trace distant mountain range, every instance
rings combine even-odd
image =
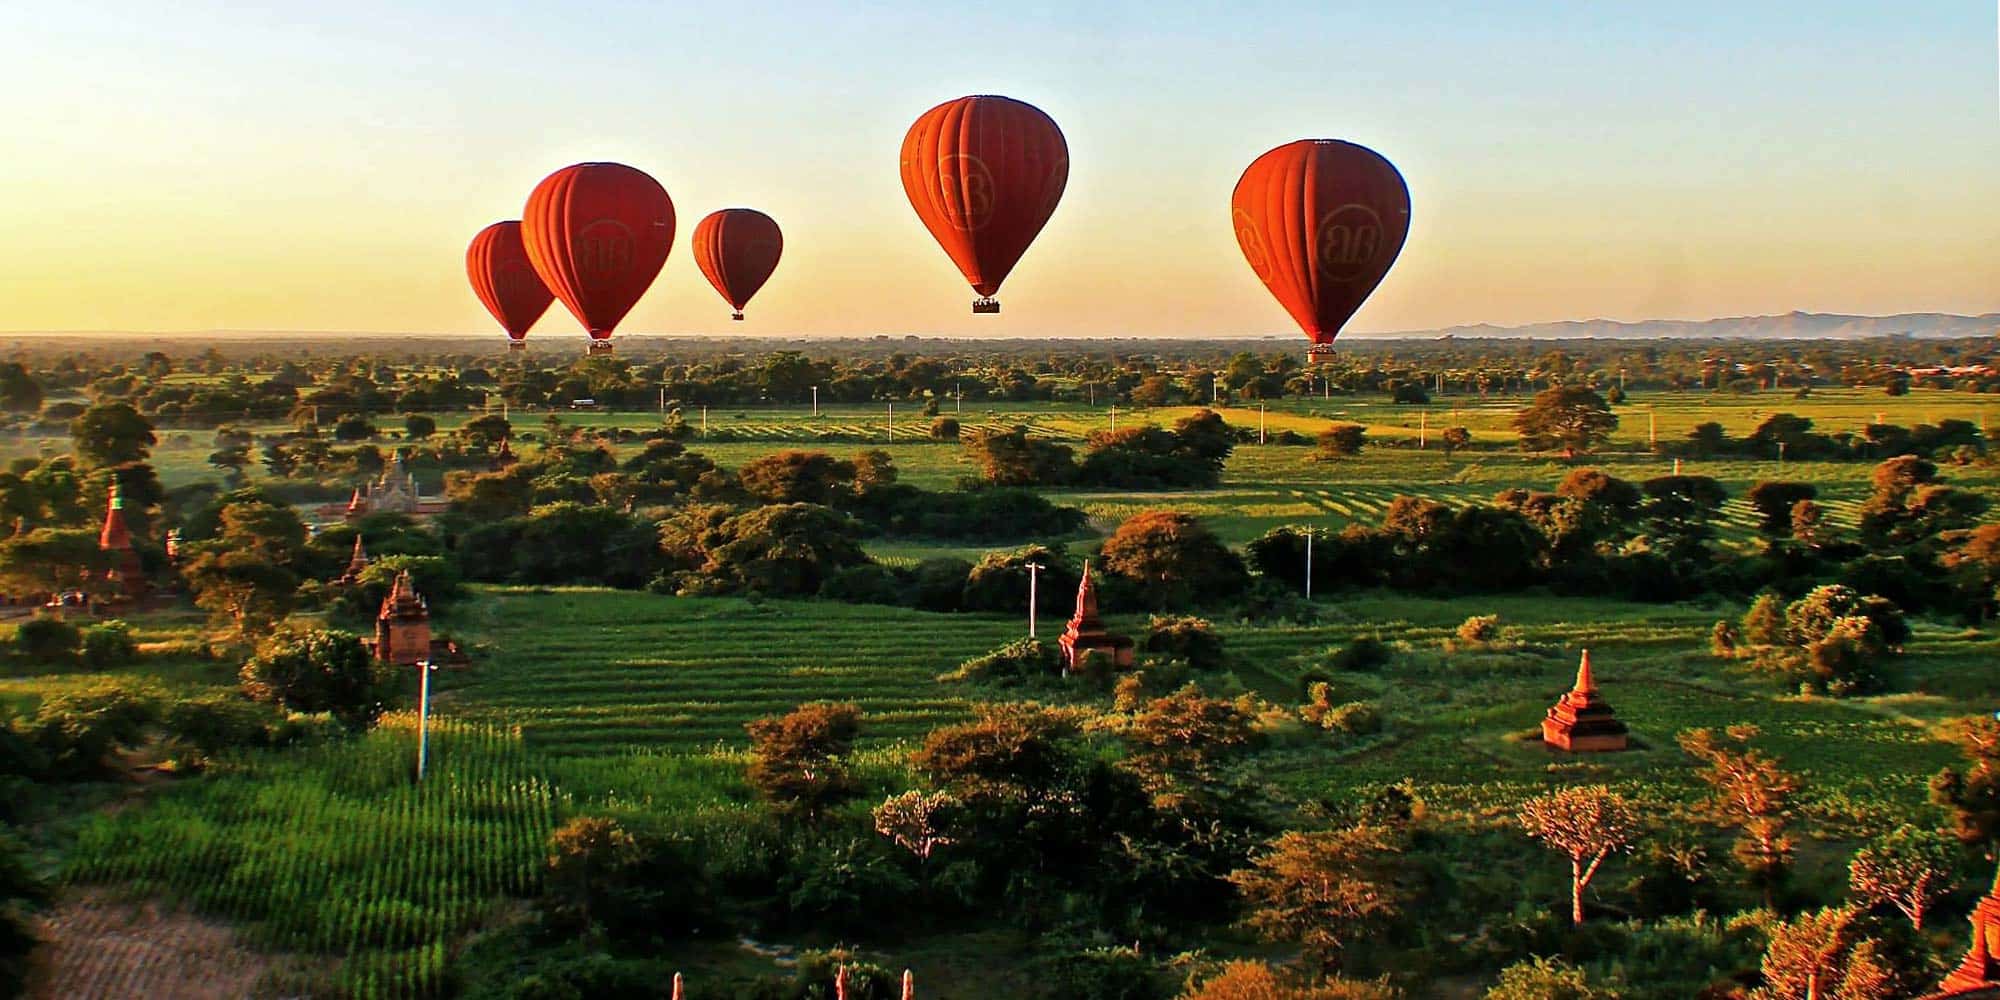
[[[1698,338],[1737,339],[1862,339],[1893,336],[1936,338],[2000,336],[2000,313],[1972,316],[1935,313],[1914,313],[1883,316],[1824,314],[1796,311],[1781,315],[1719,318],[1706,320],[1652,320],[1625,322],[1604,319],[1551,322],[1508,327],[1484,323],[1429,330],[1343,334],[1343,339],[1458,337],[1462,338],[1609,339]]]

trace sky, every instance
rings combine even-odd
[[[681,228],[666,268],[620,332],[770,335],[1227,336],[1296,332],[1242,260],[1229,223],[1228,196],[1243,167],[1267,149],[1298,138],[1342,137],[1395,161],[1411,187],[1414,223],[1401,259],[1349,329],[1368,332],[1590,318],[1701,318],[1786,312],[2000,312],[2000,104],[1995,0],[1561,0],[930,2],[582,2],[98,0],[65,4],[0,3],[0,93],[10,97],[0,141],[0,330],[498,332],[465,284],[464,245],[487,222],[515,217],[538,179],[573,161],[624,161],[658,177],[676,202]],[[1042,107],[1065,131],[1073,166],[1062,206],[1001,290],[1001,316],[971,316],[971,291],[910,210],[896,170],[902,134],[927,107],[969,93],[1002,93]],[[735,204],[763,209],[785,229],[784,261],[739,324],[694,267],[687,240],[702,214]],[[533,331],[531,343],[582,337],[559,303]]]

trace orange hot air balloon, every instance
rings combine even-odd
[[[519,221],[503,221],[490,225],[479,232],[468,247],[466,261],[469,280],[477,297],[508,334],[511,348],[522,348],[528,331],[553,302],[553,296],[536,273],[525,251]]]
[[[973,304],[973,313],[998,313],[1000,304],[992,296],[1052,215],[1066,186],[1069,164],[1066,142],[1052,118],[1030,104],[1000,96],[968,96],[931,108],[913,124],[902,143],[900,168],[904,188],[919,217],[980,296]]]
[[[1338,140],[1299,140],[1268,151],[1246,168],[1232,196],[1232,224],[1243,252],[1252,269],[1311,339],[1308,358],[1331,354],[1334,338],[1386,275],[1409,233],[1410,205],[1407,186],[1393,165],[1369,148]]]
[[[733,309],[732,320],[744,319],[742,310],[773,273],[782,253],[783,239],[777,223],[764,213],[749,208],[730,208],[711,213],[700,221],[693,233],[692,251],[699,269]]]
[[[650,286],[667,259],[675,232],[675,210],[666,190],[649,175],[632,167],[614,163],[582,163],[558,170],[539,183],[528,198],[521,226],[526,251],[539,277],[585,328],[592,341],[592,352],[605,349],[615,328]]]

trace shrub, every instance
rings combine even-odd
[[[956,442],[960,438],[961,426],[957,419],[950,417],[939,417],[931,422],[928,433],[933,440]]]
[[[271,710],[232,693],[215,692],[176,701],[167,706],[162,722],[170,738],[179,746],[175,757],[182,763],[199,769],[226,750],[267,745],[271,740],[271,731],[277,720]]]
[[[1043,643],[1039,640],[1024,638],[1009,643],[990,652],[963,662],[956,670],[940,676],[939,681],[972,681],[1008,685],[1054,676],[1059,670],[1057,647]]]
[[[127,624],[119,620],[107,620],[82,631],[81,658],[88,668],[100,670],[129,663],[138,657],[138,645]]]
[[[1141,955],[1136,948],[1107,947],[1091,949],[1041,960],[1035,980],[1039,986],[1037,1000],[1167,1000],[1171,995],[1152,963]]]
[[[98,776],[114,769],[110,759],[114,750],[135,748],[161,713],[160,691],[148,685],[132,685],[103,679],[87,687],[51,695],[43,701],[29,725],[30,740],[46,758],[53,777],[72,779]]]
[[[379,667],[355,635],[343,631],[282,628],[264,641],[238,674],[244,693],[253,700],[276,703],[295,711],[307,713],[329,712],[351,728],[362,729],[372,725],[383,709],[382,699],[388,679],[385,668]]]
[[[1318,434],[1315,459],[1326,460],[1358,455],[1366,445],[1366,427],[1356,423],[1337,423]]]
[[[77,627],[61,619],[38,615],[22,623],[16,630],[15,647],[20,653],[40,663],[57,663],[70,661],[76,654],[82,640],[82,633]]]
[[[1757,598],[1743,616],[1740,632],[1743,641],[1754,646],[1769,646],[1780,645],[1785,642],[1785,610],[1783,600],[1775,593],[1764,593]]]
[[[1360,636],[1339,649],[1328,659],[1327,664],[1332,669],[1343,671],[1372,671],[1388,664],[1393,656],[1393,649],[1377,636]]]
[[[1143,646],[1143,651],[1185,661],[1193,669],[1206,671],[1223,668],[1225,661],[1222,639],[1207,620],[1190,616],[1153,616]]]
[[[1469,645],[1482,645],[1497,642],[1502,635],[1500,615],[1469,616],[1456,628],[1455,635],[1459,641]]]

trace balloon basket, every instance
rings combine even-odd
[[[1306,361],[1309,366],[1314,364],[1331,363],[1335,356],[1335,347],[1331,344],[1320,344],[1316,343],[1309,346],[1306,353]]]
[[[515,352],[522,352],[527,349],[527,345],[524,340],[510,340],[507,345],[507,349],[510,353]]]
[[[1001,305],[997,299],[989,297],[984,297],[974,300],[971,308],[972,314],[999,314]]]
[[[741,311],[732,312],[731,317],[732,321],[740,322],[744,320],[744,315]]]
[[[610,355],[614,353],[614,347],[612,341],[606,340],[592,340],[588,343],[586,356]]]

